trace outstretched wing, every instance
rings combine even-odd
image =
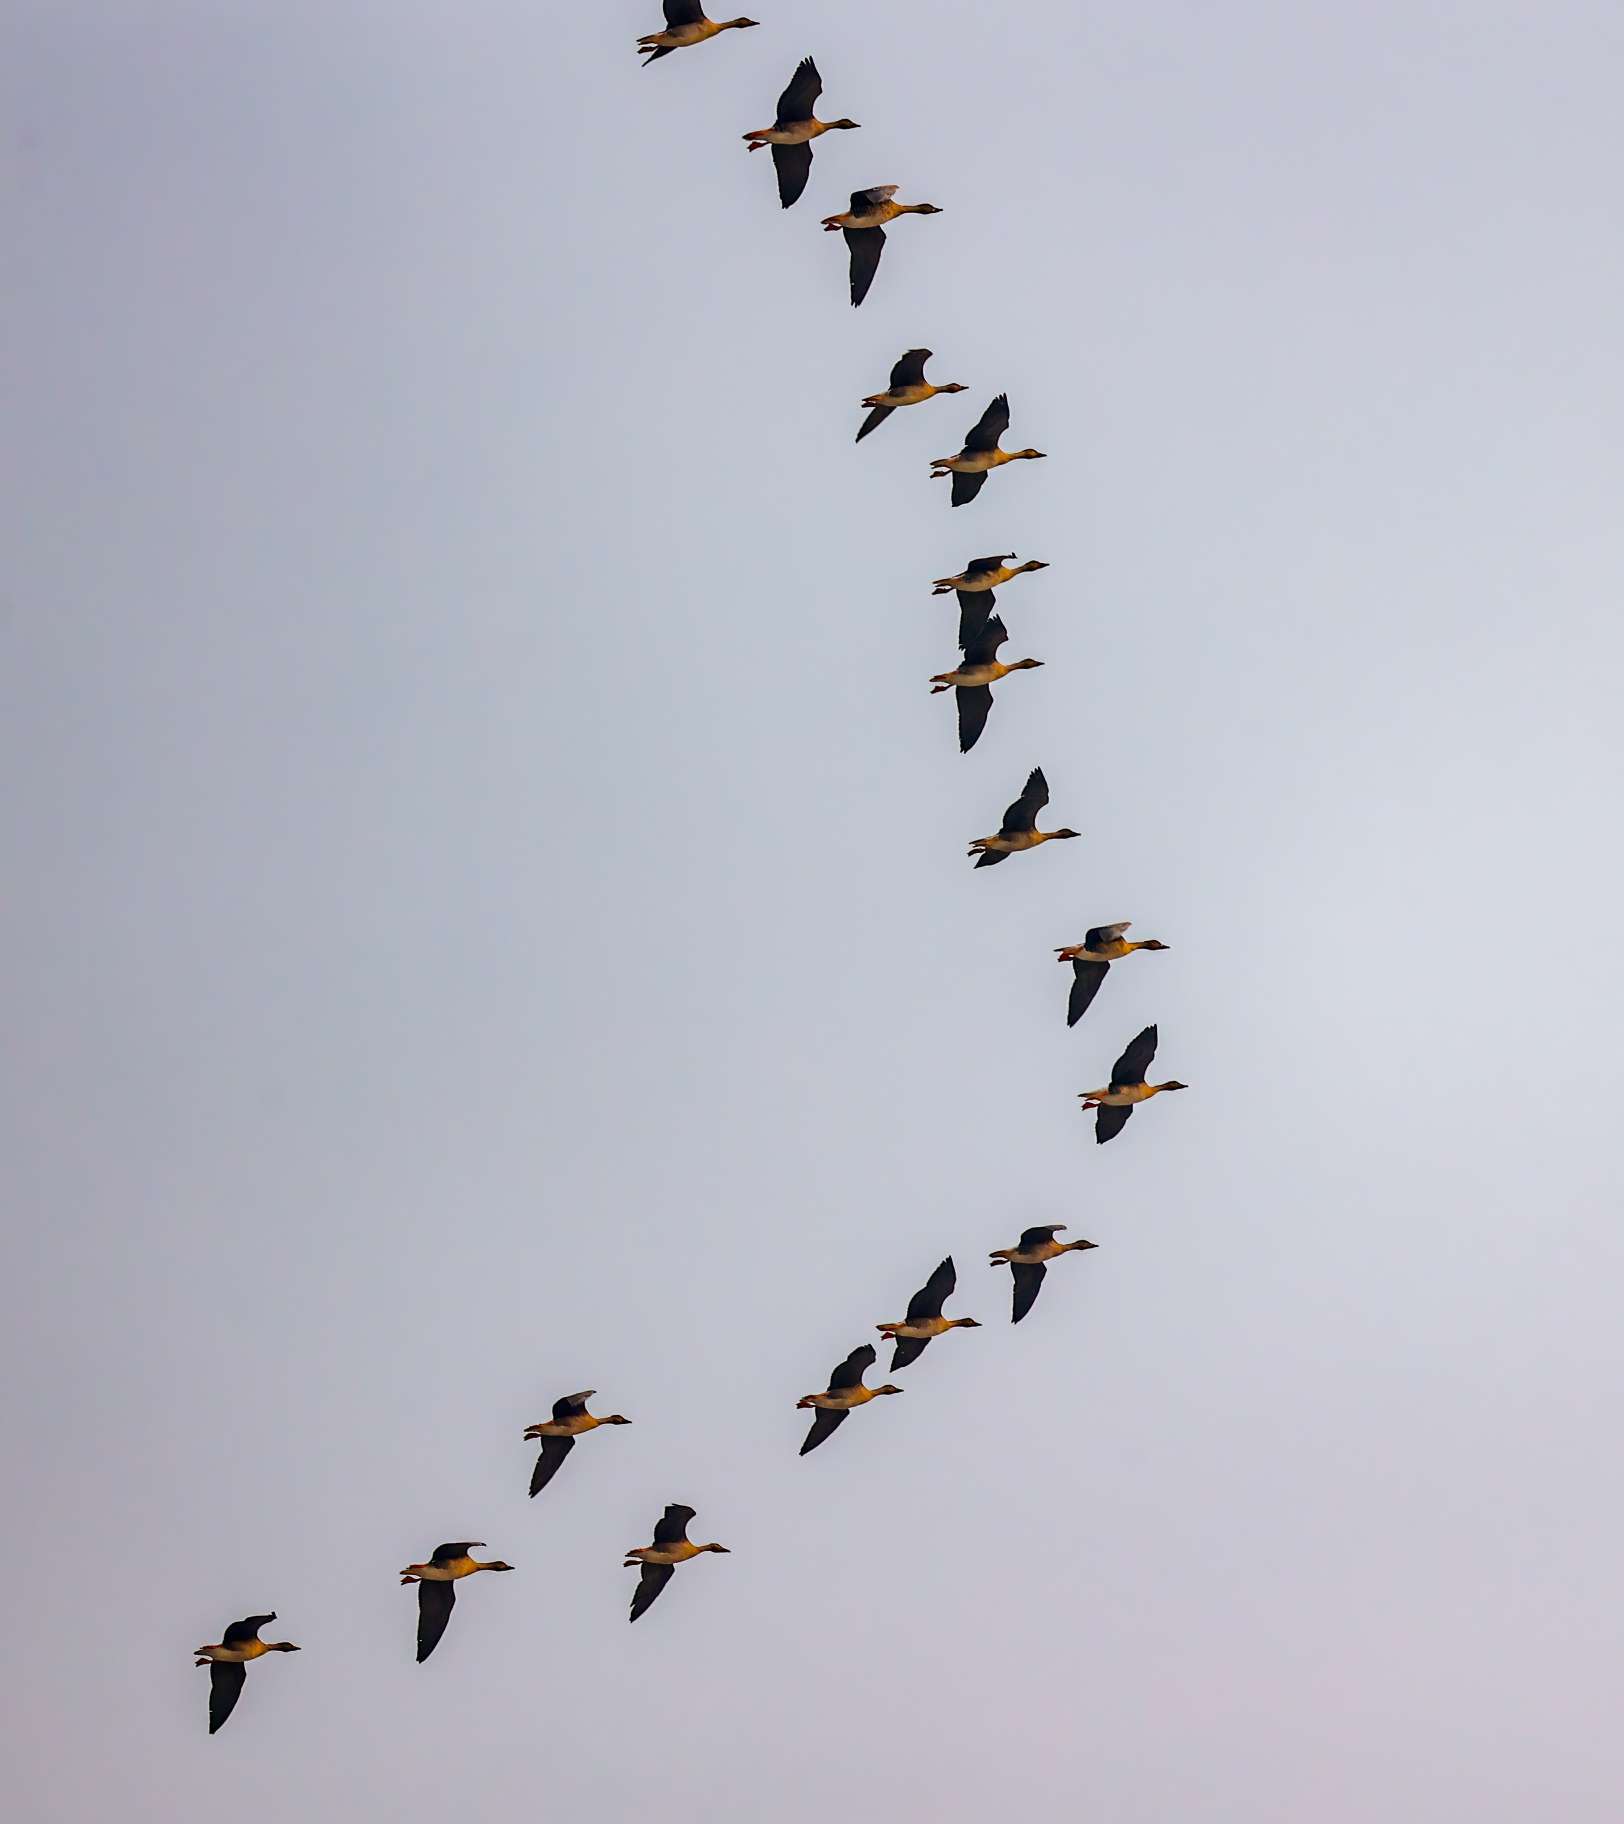
[[[1113,1089],[1144,1083],[1150,1065],[1154,1058],[1158,1041],[1157,1027],[1153,1024],[1145,1028],[1130,1042],[1113,1067],[1110,1085]]]
[[[992,850],[985,850],[980,853],[974,865],[977,869],[998,865],[1007,859],[1007,855],[1004,851]]]
[[[989,613],[971,640],[964,645],[964,663],[968,666],[986,665],[995,661],[999,650],[1008,640],[1007,630],[999,615]],[[991,596],[991,591],[978,592],[985,596]]]
[[[653,1544],[662,1546],[675,1544],[687,1540],[687,1524],[694,1518],[696,1509],[680,1504],[668,1504],[654,1529]]]
[[[956,591],[960,610],[958,645],[967,651],[980,634],[992,612],[996,600],[995,592],[989,590],[966,592]]]
[[[1001,393],[990,403],[977,423],[966,436],[964,447],[966,452],[983,453],[995,449],[1009,425],[1010,411],[1007,395]]]
[[[956,1285],[956,1273],[952,1257],[946,1257],[933,1271],[925,1286],[913,1295],[908,1304],[906,1318],[909,1323],[940,1317],[946,1298],[952,1295]]]
[[[648,1610],[663,1590],[674,1573],[674,1565],[645,1564],[632,1598],[629,1619],[633,1623]]]
[[[839,1392],[846,1391],[861,1384],[863,1376],[876,1360],[877,1354],[874,1345],[866,1344],[856,1349],[833,1370],[828,1385],[828,1392]]]
[[[564,1396],[554,1402],[552,1409],[552,1422],[559,1423],[580,1415],[585,1412],[587,1401],[594,1395],[596,1390],[582,1390],[582,1391]]]
[[[967,753],[975,746],[983,731],[993,703],[993,696],[990,686],[955,686],[958,716],[959,748],[961,753]]]
[[[1100,1106],[1097,1111],[1096,1128],[1096,1143],[1103,1144],[1116,1136],[1126,1124],[1133,1112],[1133,1105],[1117,1106]]]
[[[829,1410],[820,1408],[815,1410],[813,1421],[798,1454],[804,1456],[821,1444],[838,1429],[848,1416],[847,1410]]]
[[[816,102],[823,92],[822,80],[813,59],[809,57],[802,60],[778,100],[775,125],[781,127],[798,124],[813,119]]]
[[[699,23],[704,17],[702,0],[663,0],[664,15],[668,29],[676,29],[680,27]]]
[[[543,1439],[530,1483],[529,1494],[533,1498],[550,1482],[574,1447],[575,1440],[569,1437],[559,1438],[548,1437]]]
[[[1087,1010],[1107,975],[1109,963],[1078,960],[1073,962],[1074,978],[1068,1002],[1067,1027],[1074,1026]]]
[[[851,193],[849,213],[856,215],[865,214],[894,196],[898,186],[894,184],[872,187]]]
[[[931,357],[932,351],[925,349],[910,349],[901,356],[891,370],[889,385],[891,390],[920,385],[924,379],[924,366]]]
[[[438,1545],[432,1555],[430,1562],[437,1566],[444,1567],[465,1556],[476,1546],[484,1543],[477,1541],[465,1541],[463,1542],[448,1542]]]
[[[953,472],[951,479],[950,501],[953,508],[972,502],[978,495],[987,478],[985,473],[967,473]]]
[[[1052,1240],[1054,1236],[1064,1225],[1038,1225],[1023,1231],[1018,1244],[1018,1251],[1027,1252],[1035,1247]]]
[[[1109,925],[1090,928],[1085,932],[1084,947],[1092,950],[1096,950],[1116,940],[1131,926],[1131,921],[1122,921]]]
[[[1009,553],[974,558],[966,566],[964,574],[967,579],[975,580],[1000,567],[1006,562],[1012,560],[1016,554]]]
[[[1044,1263],[1013,1265],[1012,1323],[1019,1323],[1035,1303],[1048,1269]],[[1026,1246],[1026,1239],[1023,1235],[1022,1247]]]
[[[891,415],[895,408],[884,406],[876,406],[870,410],[859,429],[855,441],[861,441]]]
[[[243,1663],[213,1662],[211,1666],[211,1677],[209,1707],[209,1731],[211,1735],[218,1731],[230,1716],[241,1694],[246,1678],[246,1667]]]
[[[931,1339],[896,1338],[890,1371],[894,1372],[910,1365],[922,1354]]]
[[[1000,833],[1007,836],[1033,831],[1038,813],[1049,803],[1049,790],[1041,768],[1035,768],[1030,774],[1020,797],[1006,808]]]
[[[258,1638],[259,1629],[277,1619],[276,1614],[272,1613],[247,1617],[231,1624],[224,1632],[221,1644],[227,1646],[238,1646]]]
[[[776,173],[781,207],[787,209],[800,199],[808,183],[813,160],[813,150],[810,141],[796,145],[771,145],[771,151]]]
[[[424,1662],[434,1650],[446,1630],[456,1599],[455,1583],[448,1581],[421,1581],[418,1585],[418,1621],[416,1659],[418,1663]]]
[[[847,229],[843,231],[850,253],[850,292],[852,307],[860,306],[868,293],[878,268],[886,237],[883,228],[875,227],[864,229]]]

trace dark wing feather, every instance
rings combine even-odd
[[[786,146],[773,144],[770,148],[776,172],[781,207],[787,209],[800,199],[808,183],[813,160],[813,146],[809,143]]]
[[[1110,1082],[1112,1089],[1143,1083],[1157,1048],[1158,1034],[1156,1024],[1142,1030],[1129,1044],[1114,1065]]]
[[[952,1295],[956,1285],[956,1273],[952,1257],[946,1257],[933,1271],[925,1286],[913,1295],[907,1307],[906,1318],[910,1324],[924,1319],[940,1317],[946,1298]]]
[[[1031,1264],[1016,1264],[1012,1266],[1013,1287],[1012,1308],[1012,1323],[1019,1323],[1035,1303],[1048,1269],[1044,1263]],[[1023,1247],[1027,1244],[1023,1236]]]
[[[674,1573],[674,1565],[644,1564],[638,1584],[632,1598],[629,1618],[633,1623],[651,1607]]]
[[[1127,926],[1123,924],[1089,928],[1084,935],[1084,947],[1093,950],[1098,950],[1118,937]]]
[[[969,579],[976,579],[998,568],[1005,562],[1013,558],[1017,554],[1009,553],[974,558],[966,566],[964,574]]]
[[[584,1413],[586,1409],[586,1402],[592,1397],[594,1390],[583,1391],[562,1397],[555,1401],[552,1408],[552,1422],[561,1422]]]
[[[977,869],[997,865],[1003,862],[1008,858],[1005,852],[994,850],[987,850],[980,853],[974,865]]]
[[[897,186],[869,187],[850,194],[849,205],[849,213],[856,215],[865,214],[886,200]]]
[[[1038,814],[1049,803],[1049,791],[1041,767],[1031,772],[1020,797],[1006,809],[999,834],[1009,835],[1033,831]]]
[[[981,632],[992,612],[995,602],[995,592],[987,590],[974,592],[957,591],[960,613],[958,645],[967,651]]]
[[[977,631],[974,639],[963,645],[964,661],[967,666],[976,666],[995,662],[999,650],[1008,640],[1007,630],[999,615],[989,613]],[[985,591],[979,593],[990,596],[993,592]]]
[[[953,508],[972,502],[978,495],[987,478],[985,473],[966,473],[952,472],[950,500]]]
[[[211,1735],[218,1731],[230,1716],[239,1698],[246,1679],[246,1666],[240,1663],[212,1662],[209,1704],[209,1731]]]
[[[574,1438],[547,1438],[543,1439],[530,1483],[529,1494],[533,1498],[550,1482],[574,1447]]]
[[[804,1456],[824,1442],[849,1416],[847,1410],[836,1410],[816,1409],[812,1423],[798,1454]]]
[[[418,1618],[416,1660],[423,1663],[434,1650],[446,1630],[456,1599],[455,1583],[448,1581],[421,1581],[418,1585]]]
[[[884,406],[876,406],[870,410],[857,433],[855,441],[861,441],[872,431],[892,415],[895,408]]]
[[[1096,1130],[1096,1143],[1103,1144],[1116,1136],[1126,1124],[1133,1112],[1133,1105],[1118,1106],[1101,1106],[1097,1109]]]
[[[1010,411],[1007,395],[999,394],[989,405],[978,422],[967,435],[963,447],[966,452],[981,453],[995,449],[1009,425]]]
[[[931,1339],[896,1338],[890,1372],[895,1372],[912,1364],[923,1352]]]
[[[1067,1021],[1068,1027],[1074,1026],[1087,1010],[1108,973],[1108,963],[1078,960],[1073,962],[1074,978],[1068,1002]]]
[[[993,702],[991,686],[955,686],[958,716],[959,747],[960,753],[968,753],[976,744],[984,730]]]
[[[652,1542],[656,1545],[671,1545],[687,1540],[687,1524],[694,1518],[696,1509],[680,1504],[668,1504],[654,1529]]]
[[[1018,1251],[1025,1252],[1043,1243],[1050,1241],[1063,1225],[1038,1225],[1023,1231],[1019,1241]]]
[[[868,293],[878,268],[886,237],[882,227],[855,230],[848,228],[843,231],[850,253],[850,292],[852,307],[860,306]]]
[[[812,58],[802,59],[778,100],[775,124],[780,127],[802,123],[813,118],[815,105],[824,90],[821,77]]]
[[[438,1545],[432,1555],[430,1562],[437,1566],[444,1566],[466,1555],[476,1545],[482,1542],[467,1541],[463,1542],[449,1542]]]
[[[257,1639],[261,1628],[278,1618],[273,1612],[265,1615],[250,1616],[231,1624],[223,1633],[221,1645],[236,1646]]]
[[[699,23],[704,17],[702,0],[663,0],[663,10],[668,30]]]
[[[860,1384],[864,1375],[877,1359],[877,1353],[873,1344],[865,1344],[856,1349],[833,1370],[828,1385],[828,1392],[846,1391]]]
[[[925,349],[910,349],[903,354],[892,368],[889,383],[891,390],[923,384],[925,363],[931,358],[932,351]]]

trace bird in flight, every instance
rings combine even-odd
[[[788,210],[801,196],[809,179],[813,156],[811,141],[830,130],[855,130],[861,124],[846,118],[825,122],[815,119],[815,104],[823,89],[822,79],[812,58],[803,59],[779,99],[773,127],[755,130],[742,135],[750,151],[771,147],[781,206]]]

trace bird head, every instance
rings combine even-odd
[[[1009,668],[1012,671],[1040,668],[1046,663],[1029,657],[1013,662]]]
[[[1045,560],[1027,560],[1018,567],[1021,572],[1031,572],[1052,566]]]
[[[827,123],[830,130],[858,130],[862,124],[848,118],[843,118]]]
[[[970,1328],[983,1327],[978,1320],[967,1317],[952,1320],[951,1327]]]
[[[1187,1089],[1189,1086],[1177,1080],[1171,1080],[1156,1086],[1159,1092],[1175,1091]]]
[[[924,215],[943,213],[941,207],[933,204],[926,203],[913,206],[913,212]]]
[[[284,1641],[278,1642],[266,1643],[268,1651],[285,1653],[301,1651],[301,1648],[293,1643]]]
[[[492,1561],[482,1564],[479,1568],[486,1571],[501,1572],[509,1572],[516,1568],[505,1561]]]
[[[1049,833],[1051,839],[1075,839],[1080,837],[1082,833],[1068,827],[1059,829]]]
[[[1012,459],[1042,459],[1046,458],[1046,453],[1032,448],[1027,448],[1012,453]]]
[[[700,1546],[699,1551],[716,1553],[730,1555],[730,1548],[718,1543],[713,1542]]]
[[[600,1424],[613,1425],[626,1425],[633,1422],[623,1415],[612,1414],[606,1416],[600,1420]]]
[[[948,383],[937,388],[938,393],[945,394],[957,394],[970,390],[967,383]]]
[[[874,1388],[875,1396],[899,1394],[906,1390],[894,1384],[888,1383]]]

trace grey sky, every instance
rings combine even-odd
[[[1624,277],[1615,209],[1624,31],[1616,6],[759,2],[763,27],[640,73],[630,48],[656,3],[10,0],[0,32],[7,221],[3,633],[6,1204],[14,1766],[31,1817],[172,1822],[244,1781],[270,1818],[621,1817],[1083,1816],[1124,1824],[1606,1821],[1619,1816],[1618,1301],[1616,819]],[[952,1337],[806,1462],[793,1406],[952,1249],[977,1332]],[[953,658],[953,616],[928,579],[1001,548],[1053,562],[1002,597],[1016,651],[1049,663],[1009,684],[969,758],[925,680]],[[858,132],[822,142],[807,199],[780,216],[766,162],[740,145],[808,50]],[[468,1589],[440,1654],[418,1669],[396,1566],[471,1534],[520,1570]],[[210,1742],[189,1645],[264,1607],[306,1651],[256,1669],[231,1728]],[[1166,1072],[1194,1085],[1098,1150],[1072,1099],[1153,1018]],[[860,313],[817,216],[882,180],[947,212],[899,225]],[[735,1553],[688,1568],[634,1632],[619,1555],[676,1498]],[[1007,387],[1014,442],[1049,450],[952,514],[925,469]],[[637,1423],[586,1442],[542,1501],[526,1503],[523,1425],[583,1384]],[[1120,969],[1072,1034],[1050,948],[1117,917],[1175,947]],[[964,856],[1038,762],[1079,841],[975,875]],[[1019,1331],[983,1252],[1048,1219],[1102,1244],[1060,1267]],[[901,414],[856,450],[857,400],[916,342],[972,393]]]

